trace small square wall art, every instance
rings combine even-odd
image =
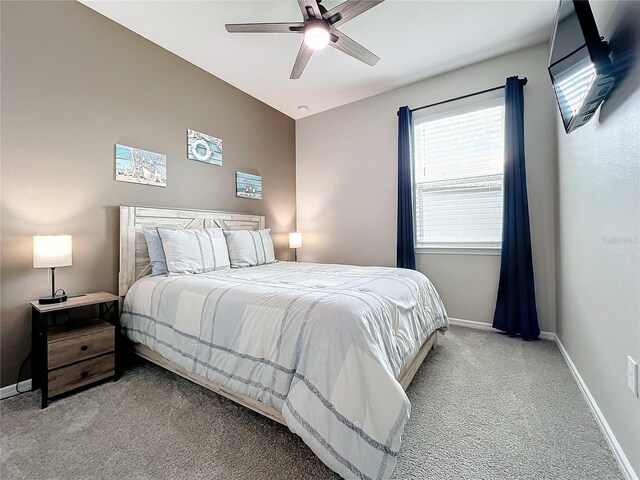
[[[188,159],[219,166],[222,166],[222,156],[223,148],[221,139],[189,129],[187,131],[187,153]]]
[[[166,155],[127,146],[115,144],[115,180],[120,181],[155,186],[166,187],[167,183],[166,164]]]
[[[236,172],[236,193],[237,197],[262,200],[262,177],[260,176],[240,172]]]

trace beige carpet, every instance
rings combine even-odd
[[[337,477],[319,461],[296,435],[279,425],[153,365],[141,364],[131,369],[117,382],[110,382],[52,403],[47,410],[39,410],[39,392],[25,394],[0,402],[1,453],[1,479],[332,479]],[[622,479],[614,458],[572,376],[554,343],[544,341],[524,342],[495,333],[452,327],[422,366],[408,391],[413,411],[404,435],[394,479]]]

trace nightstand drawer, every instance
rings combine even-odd
[[[115,375],[115,354],[112,353],[93,358],[48,372],[48,397],[52,397]]]
[[[95,321],[82,327],[71,330],[64,330],[54,331],[49,335],[48,344],[48,370],[80,361],[106,353],[113,352],[115,348],[115,329],[113,325],[103,321]]]

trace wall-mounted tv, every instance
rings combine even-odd
[[[566,133],[569,133],[588,122],[593,116],[598,107],[610,92],[614,84],[608,44],[600,36],[588,0],[561,0],[559,6],[552,38],[548,67]]]

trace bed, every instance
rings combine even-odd
[[[411,407],[405,391],[423,360],[436,342],[438,330],[444,331],[449,323],[442,302],[430,281],[421,273],[403,269],[285,262],[192,275],[151,276],[143,230],[155,227],[187,228],[264,229],[264,216],[205,211],[121,206],[120,296],[125,296],[121,321],[126,336],[133,342],[136,354],[287,426],[293,432],[299,435],[322,461],[345,478],[387,478],[392,474]]]

